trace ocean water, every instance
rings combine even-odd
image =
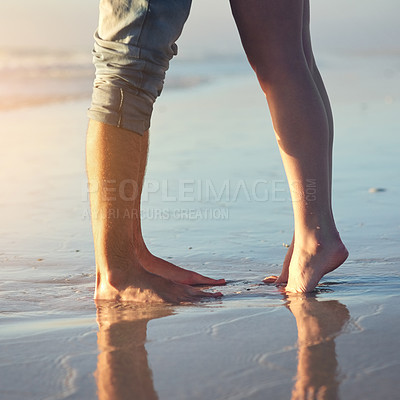
[[[28,50],[24,49],[12,50],[2,49],[0,53],[0,110],[5,110],[74,99],[86,97],[90,94],[93,71],[90,54],[71,51],[37,50]]]
[[[340,56],[323,53],[319,63],[332,99],[336,125],[334,180],[334,208],[340,232],[351,253],[347,263],[324,278],[313,296],[288,298],[277,288],[260,283],[264,276],[278,272],[292,234],[292,219],[289,195],[264,97],[243,57],[174,60],[163,95],[156,103],[143,205],[144,238],[153,252],[180,265],[214,277],[228,280],[221,300],[180,307],[141,307],[121,305],[95,305],[92,299],[95,278],[84,162],[86,117],[93,71],[87,53],[4,52],[0,54],[2,143],[0,158],[0,367],[0,397],[6,399],[123,399],[127,398],[194,399],[201,398],[234,399],[287,399],[294,390],[320,391],[322,398],[360,399],[394,398],[399,389],[399,285],[399,160],[398,83],[400,64],[397,54]],[[330,360],[328,367],[319,360]]]
[[[0,50],[0,111],[70,100],[90,97],[94,73],[94,68],[92,64],[90,51],[83,51],[43,49],[35,50],[5,48]],[[210,81],[226,74],[231,75],[242,73],[247,70],[243,55],[222,56],[214,55],[211,60],[202,56],[192,59],[172,60],[172,72],[168,73],[167,88],[172,89],[191,87]]]

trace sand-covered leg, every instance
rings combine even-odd
[[[195,301],[203,297],[215,297],[221,295],[204,292],[186,285],[177,283],[172,280],[150,273],[145,269],[138,256],[138,249],[135,241],[134,226],[139,217],[135,208],[135,203],[138,189],[139,167],[140,155],[143,149],[142,143],[146,138],[133,132],[95,121],[90,121],[87,137],[87,170],[90,189],[90,200],[97,275],[95,295],[96,299],[133,301],[142,302],[164,302],[175,303]]]
[[[181,0],[174,2],[153,1],[127,2],[123,0],[102,0],[99,9],[99,24],[95,34],[95,42],[93,50],[96,77],[93,87],[92,103],[89,112],[90,122],[87,145],[88,173],[92,186],[98,188],[91,193],[91,201],[96,258],[99,267],[98,276],[107,279],[112,274],[102,269],[124,269],[126,277],[120,273],[111,279],[116,284],[115,278],[131,285],[133,280],[151,282],[150,287],[162,287],[161,278],[176,282],[195,284],[221,284],[223,281],[216,281],[177,267],[150,254],[145,247],[140,228],[140,197],[147,158],[148,133],[155,100],[161,94],[170,60],[177,52],[176,42],[180,35],[190,12],[191,0]],[[181,292],[184,288],[165,283],[171,286],[171,292]],[[97,194],[96,190],[107,194],[107,199]],[[138,277],[132,276],[142,270]],[[190,294],[197,293],[187,289]],[[108,286],[100,285],[104,290]]]

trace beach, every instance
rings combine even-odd
[[[264,98],[243,58],[176,62],[162,97],[157,101],[151,131],[150,155],[143,197],[143,234],[152,252],[182,266],[216,278],[226,278],[227,286],[207,289],[224,293],[222,299],[181,306],[144,306],[121,304],[94,305],[93,296],[95,277],[84,154],[89,95],[74,92],[72,98],[2,110],[1,186],[0,269],[1,322],[0,337],[0,398],[7,400],[34,399],[275,399],[306,398],[306,393],[320,399],[395,399],[400,389],[399,266],[399,119],[400,104],[396,85],[400,72],[398,55],[357,55],[347,59],[322,57],[320,64],[334,107],[336,132],[334,156],[334,210],[341,235],[351,254],[345,265],[323,278],[315,293],[308,295],[288,295],[275,286],[262,284],[264,276],[278,273],[292,235],[292,214],[289,193]]]
[[[226,278],[226,286],[204,288],[211,292],[221,291],[224,297],[181,306],[94,302],[95,266],[90,220],[89,193],[85,169],[85,138],[93,75],[90,52],[86,47],[96,19],[89,11],[98,4],[93,0],[89,3],[74,2],[57,30],[54,4],[46,18],[44,1],[26,8],[39,15],[37,32],[31,29],[32,41],[46,45],[28,48],[23,30],[33,23],[21,14],[21,31],[14,34],[14,43],[0,34],[0,188],[0,400],[90,400],[301,399],[396,399],[400,390],[400,271],[400,162],[399,158],[400,138],[400,53],[396,47],[381,45],[395,35],[390,27],[397,7],[393,0],[384,0],[381,15],[368,5],[359,16],[355,11],[360,1],[351,3],[345,17],[341,5],[316,5],[317,60],[331,99],[335,122],[333,181],[333,207],[337,225],[351,256],[340,268],[325,276],[312,294],[288,294],[281,288],[261,282],[268,275],[278,275],[294,231],[290,195],[265,99],[239,45],[230,14],[219,4],[210,18],[210,30],[201,34],[211,1],[194,4],[194,18],[181,43],[182,55],[173,60],[162,96],[156,102],[150,132],[150,151],[142,199],[143,235],[153,254],[212,278]],[[14,25],[3,16],[25,2],[2,3],[3,31]],[[382,28],[374,37],[364,32],[372,19]],[[76,14],[76,28],[69,38],[62,29]],[[48,21],[54,37],[41,28]]]

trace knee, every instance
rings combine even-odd
[[[302,51],[291,51],[287,52],[283,51],[276,51],[264,56],[261,54],[249,58],[249,61],[256,74],[262,88],[266,89],[272,86],[283,85],[291,80],[301,79],[304,74],[309,72],[308,63]]]

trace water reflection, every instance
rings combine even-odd
[[[298,362],[296,380],[292,393],[292,400],[304,400],[308,399],[329,400],[338,399],[339,380],[338,375],[338,365],[335,348],[335,339],[342,331],[351,316],[346,306],[336,300],[318,301],[315,295],[286,294],[286,305],[295,317],[298,331]]]
[[[152,372],[149,366],[145,347],[147,330],[147,325],[150,320],[172,315],[173,311],[171,307],[165,306],[145,306],[125,305],[109,303],[97,304],[98,340],[99,353],[95,375],[97,384],[99,400],[123,400],[127,399],[144,400],[154,400],[159,399],[153,384]],[[296,378],[292,393],[292,400],[337,400],[340,381],[338,375],[338,364],[335,348],[335,339],[342,331],[350,317],[347,307],[338,301],[334,300],[321,301],[314,295],[290,294],[284,294],[285,305],[295,317],[298,331],[298,361]]]
[[[172,314],[172,309],[166,306],[140,306],[102,303],[97,303],[97,321],[99,329],[98,336],[98,346],[99,352],[95,376],[97,384],[99,400],[123,400],[127,399],[144,400],[156,400],[158,397],[153,385],[152,371],[149,366],[145,346],[146,341],[147,325],[150,320],[167,316]]]

